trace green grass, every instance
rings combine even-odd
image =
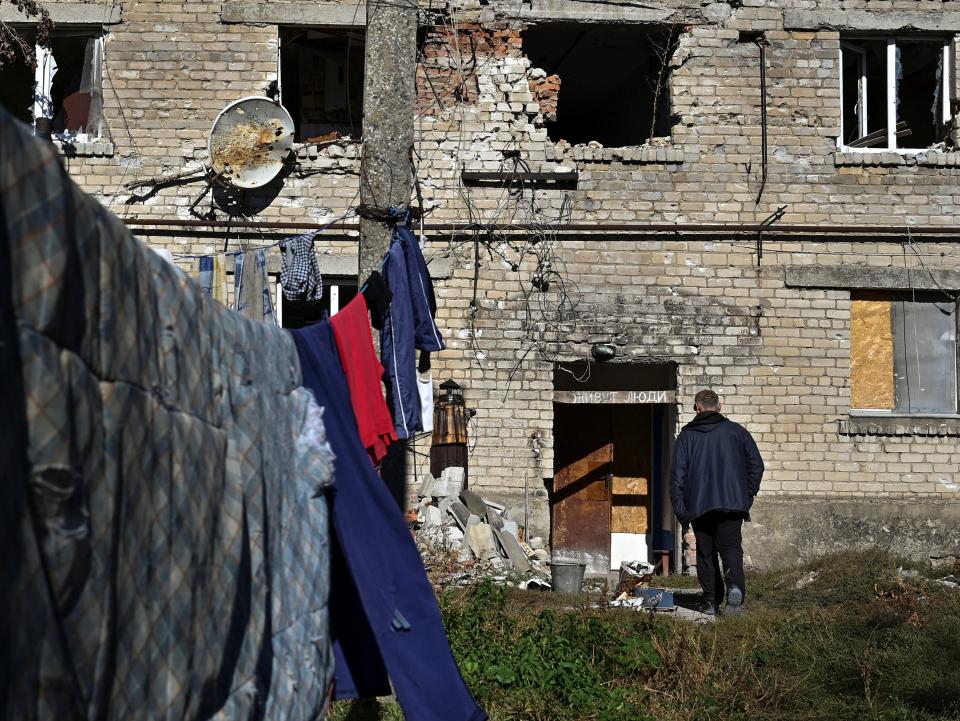
[[[637,719],[664,721],[816,721],[827,719],[878,721],[946,721],[960,718],[960,591],[933,584],[926,569],[914,578],[900,580],[896,569],[904,564],[885,552],[841,553],[792,569],[749,576],[748,614],[738,618],[721,618],[716,624],[696,625],[669,617],[627,610],[593,608],[599,597],[525,592],[482,584],[472,589],[443,591],[439,598],[451,645],[469,686],[494,721],[622,721]],[[335,721],[402,720],[396,703],[337,704],[331,716]]]

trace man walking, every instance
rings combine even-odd
[[[697,576],[704,593],[705,613],[714,615],[723,601],[726,590],[726,613],[735,614],[741,613],[745,590],[741,528],[744,520],[749,520],[749,511],[760,486],[764,465],[755,441],[745,428],[721,415],[719,397],[711,390],[700,390],[694,398],[695,418],[681,430],[675,444],[671,478],[671,497],[675,513],[682,524],[692,524],[696,540]],[[720,565],[721,558],[728,574],[726,589]]]

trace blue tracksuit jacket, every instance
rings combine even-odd
[[[381,362],[388,377],[388,402],[391,407],[398,439],[407,439],[422,428],[420,403],[416,380],[416,350],[437,351],[444,349],[445,345],[435,322],[436,304],[432,283],[419,244],[410,229],[405,226],[397,226],[394,230],[391,245],[385,257],[381,273],[392,295],[392,300],[385,316],[381,333]]]

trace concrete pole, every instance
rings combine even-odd
[[[394,206],[407,207],[410,203],[413,183],[410,155],[414,140],[416,45],[418,18],[417,0],[368,0],[365,54],[361,178],[361,203],[383,208]],[[379,269],[382,258],[389,246],[390,230],[380,221],[360,219],[359,283],[373,270]]]
[[[408,207],[411,199],[413,180],[410,155],[414,140],[414,123],[416,96],[416,61],[418,10],[418,0],[367,0],[361,175],[361,203],[385,209],[390,206]],[[390,243],[390,229],[381,222],[361,218],[358,272],[358,288],[373,270],[378,270]],[[406,443],[394,443],[381,464],[381,475],[403,512],[406,505]]]

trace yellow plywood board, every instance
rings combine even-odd
[[[611,532],[616,533],[646,533],[649,525],[648,510],[645,505],[613,505],[611,508]]]
[[[614,476],[612,480],[612,493],[615,495],[648,495],[648,482],[646,478],[642,477],[636,477]]]
[[[852,300],[851,305],[851,402],[852,408],[873,409],[894,409],[894,378],[893,337],[891,303],[887,301],[865,300]]]

